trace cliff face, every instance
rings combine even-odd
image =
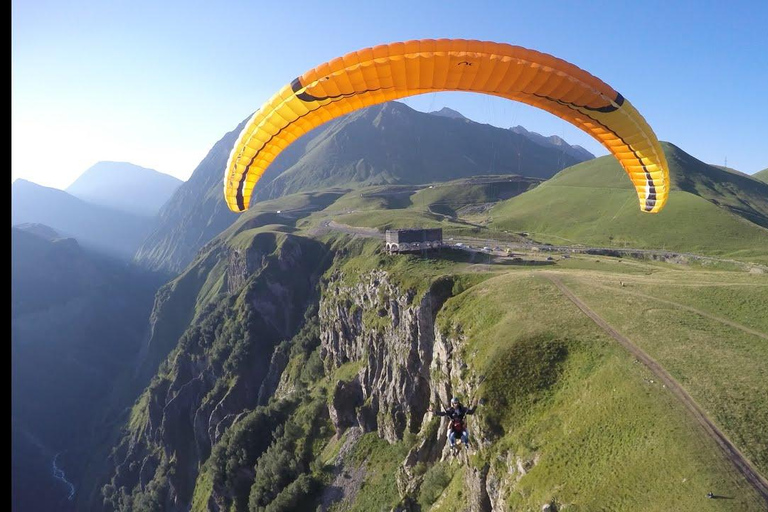
[[[212,266],[208,258],[202,258],[188,273],[207,272],[205,282],[198,288],[194,318],[133,409],[122,439],[111,455],[112,475],[103,490],[107,509],[130,510],[157,507],[164,510],[187,510],[191,501],[199,466],[209,457],[212,447],[239,416],[258,405],[260,391],[268,375],[274,349],[283,340],[290,339],[299,327],[306,308],[313,300],[315,283],[323,269],[325,250],[319,242],[289,235],[264,232],[253,236],[248,242],[230,245],[222,244],[212,249],[216,262]],[[189,290],[177,281],[167,290],[168,298],[157,303],[159,308],[173,300],[174,293],[185,293]],[[171,321],[157,310],[153,316],[156,324]]]
[[[481,278],[415,276],[406,284],[386,265],[365,270],[345,268],[353,256],[342,249],[335,252],[336,261],[328,268],[329,249],[318,242],[297,236],[247,230],[215,245],[169,287],[154,316],[156,328],[166,321],[176,294],[191,287],[182,283],[194,275],[205,275],[196,283],[193,320],[134,407],[122,437],[110,456],[110,481],[102,489],[105,510],[291,510],[300,503],[313,503],[325,510],[334,503],[351,505],[384,468],[390,472],[387,502],[410,506],[419,494],[425,467],[440,464],[446,468],[451,457],[446,444],[446,423],[431,412],[457,393],[471,401],[478,378],[463,359],[464,337],[438,318],[446,301]],[[506,477],[481,464],[478,468],[468,468],[463,478],[472,510],[487,510],[502,497]],[[474,443],[486,442],[484,428],[474,417],[468,417]],[[375,467],[377,453],[389,453],[385,466]]]
[[[450,276],[431,281],[424,292],[398,285],[387,271],[375,270],[359,276],[352,276],[339,272],[330,276],[320,301],[319,314],[321,338],[321,354],[328,376],[344,372],[345,368],[360,368],[349,380],[336,379],[328,404],[330,418],[339,438],[349,429],[348,439],[353,439],[366,432],[373,432],[390,443],[403,443],[409,448],[395,475],[402,504],[407,507],[419,493],[424,467],[450,457],[446,441],[446,420],[441,421],[430,410],[447,404],[453,394],[471,398],[477,379],[462,358],[463,336],[441,332],[436,319],[443,305],[460,288]],[[467,471],[465,481],[471,510],[492,510],[491,493],[497,502],[504,503],[501,487],[507,484],[504,475],[492,474],[490,480],[488,466]],[[480,423],[468,416],[468,424],[475,442],[482,443],[486,436]],[[360,468],[339,457],[337,461],[337,472],[345,474],[353,473]],[[349,501],[356,490],[352,489],[335,498]]]
[[[330,410],[331,417],[338,431],[356,425],[367,431],[376,431],[389,442],[401,440],[406,431],[416,433],[420,430],[429,405],[431,389],[430,367],[432,363],[435,335],[434,322],[437,311],[448,296],[444,286],[436,286],[418,299],[414,290],[401,290],[390,281],[387,272],[376,270],[361,276],[348,276],[338,273],[332,275],[320,301],[319,314],[321,330],[321,357],[329,374],[344,364],[361,363],[361,369],[351,381],[337,384]]]

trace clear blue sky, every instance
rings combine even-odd
[[[505,42],[551,53],[593,73],[627,97],[647,119],[660,139],[670,141],[702,160],[753,173],[768,166],[768,1],[539,2],[424,1],[336,2],[200,1],[12,0],[12,179],[22,178],[64,189],[81,173],[99,160],[130,161],[186,180],[213,144],[283,85],[310,68],[346,52],[381,43],[423,38],[468,38]],[[520,125],[546,135],[556,134],[597,154],[607,154],[598,143],[560,119],[521,104],[475,94],[443,93],[405,100],[416,109],[433,111],[447,105],[475,120],[505,127]]]

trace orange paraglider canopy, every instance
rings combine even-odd
[[[616,157],[635,186],[642,211],[652,213],[660,211],[666,202],[669,190],[668,165],[655,134],[642,116],[624,97],[601,80],[572,64],[547,54],[511,45],[484,41],[440,39],[399,42],[355,51],[311,69],[285,86],[264,104],[248,121],[231,152],[225,173],[224,184],[225,199],[231,211],[242,212],[248,208],[254,186],[277,155],[295,140],[319,125],[357,109],[409,96],[440,91],[464,91],[490,94],[532,105],[558,116],[593,136]]]

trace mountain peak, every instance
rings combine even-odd
[[[532,131],[528,130],[522,126],[518,125],[509,129],[515,133],[524,136],[530,140],[542,146],[557,149],[576,158],[581,161],[595,158],[593,154],[579,145],[571,145],[557,135],[552,135],[548,137]]]
[[[66,189],[68,193],[84,201],[103,206],[108,206],[129,213],[146,216],[153,216],[181,184],[181,180],[155,170],[139,166],[126,162],[100,161],[88,169]]]
[[[468,120],[469,119],[457,111],[452,109],[448,107],[444,107],[439,110],[430,112],[431,116],[432,115],[440,116],[449,118],[458,119]]]

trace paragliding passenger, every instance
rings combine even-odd
[[[454,448],[458,436],[465,447],[468,447],[468,431],[465,424],[464,419],[467,414],[475,414],[476,406],[467,408],[461,404],[457,397],[451,398],[450,407],[443,411],[436,411],[436,416],[447,416],[450,421],[448,431],[448,437],[451,447]]]

